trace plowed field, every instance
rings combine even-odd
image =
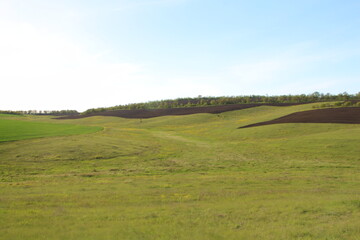
[[[360,107],[344,107],[342,108],[332,108],[312,110],[293,113],[273,120],[252,124],[245,126],[239,128],[245,128],[259,126],[274,124],[287,123],[339,123],[356,124],[360,124]]]

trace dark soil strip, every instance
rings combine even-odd
[[[299,103],[293,104],[295,103],[285,103],[283,104],[238,104],[217,106],[197,107],[180,108],[160,109],[152,109],[130,110],[118,110],[102,112],[83,115],[70,116],[60,117],[55,119],[75,119],[96,116],[111,116],[127,118],[134,118],[141,119],[173,115],[186,115],[200,113],[205,113],[218,114],[224,112],[243,109],[260,106],[266,105],[267,106],[286,106],[299,105]]]
[[[360,124],[360,107],[343,107],[339,108],[331,108],[314,110],[298,112],[288,115],[269,121],[257,123],[245,126],[238,128],[246,128],[273,124],[288,123],[335,123],[356,124]]]

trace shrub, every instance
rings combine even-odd
[[[331,107],[333,106],[328,103],[324,103],[320,105],[320,108],[324,108]]]
[[[352,103],[348,101],[346,102],[344,102],[343,106],[347,107],[352,105]]]

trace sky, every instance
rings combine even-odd
[[[251,0],[115,0],[0,0],[0,110],[51,110],[72,109],[83,111],[90,108],[115,106],[122,104],[188,97],[209,96],[308,94],[316,92],[336,94],[346,92],[351,94],[360,93],[360,1],[356,0]]]

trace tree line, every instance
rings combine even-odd
[[[24,110],[17,111],[5,110],[0,110],[0,113],[5,114],[24,115],[53,115],[57,116],[72,115],[76,115],[80,114],[78,111],[74,110]]]
[[[156,109],[177,108],[188,107],[211,106],[233,104],[241,104],[264,103],[306,103],[319,102],[342,101],[360,100],[360,92],[356,94],[349,94],[346,92],[333,95],[328,93],[326,94],[315,92],[311,94],[269,96],[265,95],[232,96],[214,97],[205,97],[199,96],[195,98],[180,98],[172,100],[166,100],[152,101],[140,103],[134,103],[123,105],[118,105],[111,107],[94,108],[86,110],[83,114],[87,114],[99,112],[119,110],[151,109]]]
[[[342,107],[360,107],[360,101],[341,101],[343,102],[327,103],[323,103],[316,105],[313,106],[313,108],[325,108]]]

